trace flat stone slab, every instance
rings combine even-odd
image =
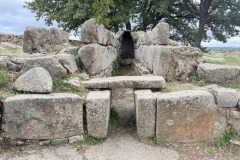
[[[26,139],[59,139],[83,134],[83,99],[79,95],[67,93],[55,93],[51,94],[37,94],[19,95],[7,98],[4,102],[4,109],[3,118],[4,124],[2,128],[4,132],[3,137],[15,138]]]
[[[161,76],[117,76],[119,77],[115,77],[97,78],[91,79],[88,81],[83,81],[82,84],[87,88],[101,89],[102,88],[126,88],[145,89],[152,89],[157,88],[155,89],[160,89],[164,88],[166,84],[165,79]]]
[[[180,158],[179,153],[173,150],[156,146],[148,145],[138,142],[139,141],[131,136],[132,135],[126,134],[122,135],[118,134],[117,136],[109,138],[102,144],[94,146],[88,146],[83,153],[80,149],[80,151],[75,147],[70,145],[46,147],[46,148],[27,151],[21,151],[3,152],[0,156],[0,160],[179,160]]]
[[[100,138],[104,138],[107,137],[108,129],[108,125],[110,116],[111,98],[111,91],[92,91],[87,95],[86,102],[87,122],[87,124],[88,134],[92,136]]]
[[[225,115],[220,113],[218,109],[215,104],[213,95],[207,91],[201,90],[188,90],[186,91],[182,91],[164,94],[157,95],[157,106],[156,129],[156,136],[158,141],[184,142],[195,142],[213,138],[218,136],[222,134],[225,130],[227,125],[227,121]]]
[[[222,65],[206,63],[203,63],[199,65],[197,71],[198,75],[207,82],[212,83],[217,83],[232,82],[238,82],[239,84],[240,78],[240,67],[238,66]]]

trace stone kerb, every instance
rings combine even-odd
[[[86,102],[86,106],[87,122],[87,126],[88,134],[95,137],[102,138],[107,138],[109,120],[110,116],[110,111],[111,103],[110,105],[111,97],[111,91],[92,91],[87,95]]]
[[[83,99],[79,96],[75,94],[65,93],[54,93],[50,94],[42,94],[20,95],[15,96],[7,98],[4,102],[4,108],[3,119],[4,123],[3,127],[3,137],[25,139],[34,139],[38,140],[45,139],[62,139],[74,136],[83,135]]]

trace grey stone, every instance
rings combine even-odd
[[[45,57],[41,57],[25,58],[16,58],[12,59],[12,62],[21,66],[22,66],[24,71],[26,71],[32,68],[38,67],[42,67],[48,70],[53,79],[56,78],[62,77],[66,75],[67,75],[67,71],[58,61],[55,57],[56,56],[43,56]]]
[[[88,93],[86,100],[86,104],[87,120],[87,124],[88,134],[92,136],[100,138],[104,138],[107,137],[108,130],[108,126],[110,115],[110,110],[111,104],[110,106],[111,96],[111,92],[109,91],[92,91]]]
[[[38,67],[31,69],[19,77],[13,84],[13,89],[18,91],[22,91],[34,93],[51,93],[53,90],[53,85],[52,78],[47,70],[41,67]]]
[[[73,86],[78,87],[82,84],[81,83],[78,77],[72,77],[74,78],[70,78],[69,80],[64,80],[64,83],[69,84]]]
[[[65,43],[68,43],[69,39],[69,36],[67,32],[61,31],[53,28],[48,30],[43,28],[37,27],[29,27],[31,26],[25,28],[27,29],[24,31],[23,44],[23,51],[29,53],[34,53],[41,52],[39,53],[45,52],[49,52],[54,51],[54,47],[57,45],[61,45]]]
[[[117,50],[114,48],[110,46],[106,47],[96,44],[88,44],[90,45],[86,45],[80,49],[78,53],[80,61],[83,66],[81,67],[86,70],[89,75],[94,75],[99,74],[105,70],[109,68],[111,68],[113,61],[116,59],[117,55]]]
[[[220,65],[216,64],[202,63],[198,66],[197,72],[200,77],[201,78],[207,82],[212,83],[222,83],[239,82],[240,80],[240,67],[238,66]]]
[[[135,58],[142,63],[155,75],[163,76],[167,81],[176,80],[184,80],[188,79],[189,76],[199,64],[199,63],[203,61],[203,53],[197,48],[188,47],[184,46],[168,46],[152,45],[148,46],[144,45],[142,45],[137,49],[135,51]]]
[[[147,89],[151,89],[155,88],[157,89],[161,89],[165,87],[166,83],[163,77],[161,76],[120,76],[116,77],[112,77],[100,78],[95,78],[91,79],[88,81],[82,81],[82,84],[87,88],[93,88],[97,89],[106,88],[130,88]]]
[[[104,26],[102,24],[100,25],[97,24],[94,19],[91,19],[85,22],[84,23],[81,28],[81,41],[87,44],[93,43],[97,43],[101,45],[108,46],[115,46],[115,42],[114,34],[110,31],[104,28]]]
[[[8,58],[10,57],[4,56],[0,56],[0,70],[7,70],[8,66],[7,65],[10,59]]]
[[[141,45],[165,45],[169,44],[169,35],[170,37],[169,29],[169,25],[167,23],[161,22],[158,24],[157,24],[155,28],[154,27],[152,31],[150,31],[146,32],[141,38],[139,38],[137,46],[138,46],[137,48]]]
[[[20,140],[19,139],[16,143],[17,146],[21,146],[25,144],[25,142]]]
[[[157,106],[156,129],[156,136],[158,141],[184,142],[194,142],[209,139],[220,136],[225,130],[227,126],[226,113],[224,113],[215,106],[213,95],[207,91],[201,90],[193,90],[189,91],[182,91],[164,94],[157,94]]]
[[[51,144],[51,140],[42,140],[44,141],[40,141],[39,144],[41,146],[50,146]]]
[[[148,138],[154,136],[155,136],[155,130],[156,122],[155,124],[156,114],[156,98],[152,91],[150,90],[137,90],[133,93],[135,93],[136,118],[137,130],[138,136],[142,138]]]
[[[60,139],[52,139],[51,141],[51,145],[58,145],[67,144],[68,142],[68,138],[64,138]]]
[[[41,94],[23,95],[19,95],[7,98],[4,102],[4,108],[3,119],[4,123],[3,128],[3,137],[13,138],[28,139],[60,139],[77,135],[83,134],[83,99],[79,96],[75,94],[65,93],[56,93],[47,95]]]
[[[83,141],[84,140],[83,135],[79,135],[81,136],[77,136],[69,137],[69,142],[70,144],[75,143],[79,141]]]
[[[240,112],[236,110],[230,110],[230,114],[229,115],[230,117],[229,124],[231,124],[231,126],[235,129],[236,129],[237,132],[240,133]]]
[[[58,54],[56,57],[58,60],[62,65],[68,72],[69,73],[73,74],[74,73],[77,71],[78,71],[78,67],[77,66],[76,61],[73,55],[67,54]]]
[[[67,47],[63,49],[58,53],[60,54],[66,54],[77,55],[78,53],[79,47],[69,46],[71,47]]]
[[[208,89],[213,95],[215,97],[215,101],[218,106],[219,107],[223,107],[236,108],[237,104],[238,106],[238,101],[240,97],[240,91],[236,90],[237,89],[232,89],[220,87],[215,85],[211,85],[213,86],[209,86]]]

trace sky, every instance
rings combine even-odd
[[[24,29],[28,26],[36,26],[46,28],[57,28],[57,23],[54,23],[53,26],[46,26],[43,19],[41,19],[37,21],[34,14],[29,10],[28,9],[23,7],[25,1],[33,1],[31,0],[0,0],[0,32],[8,33],[10,34],[23,35]],[[240,47],[240,36],[236,37],[229,38],[227,43],[222,43],[215,40],[213,40],[209,42],[202,42],[203,46],[208,47]],[[78,39],[78,37],[70,36],[71,39]]]

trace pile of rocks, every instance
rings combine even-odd
[[[13,34],[0,33],[0,42],[6,42],[20,46],[22,45],[22,37],[24,36],[12,35]]]

